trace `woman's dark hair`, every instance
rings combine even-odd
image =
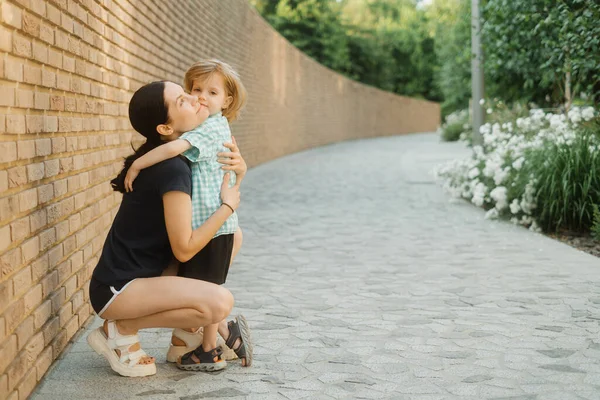
[[[134,161],[146,153],[162,144],[161,136],[157,130],[157,125],[169,123],[168,110],[164,97],[165,81],[157,81],[145,85],[138,89],[133,95],[129,104],[129,116],[130,122],[134,129],[146,138],[146,142],[135,151],[135,153],[125,158],[124,167],[117,177],[110,182],[114,190],[123,193],[125,192],[124,181],[127,171]]]

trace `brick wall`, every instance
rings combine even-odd
[[[249,102],[241,120],[233,124],[233,131],[250,166],[296,151],[348,139],[434,130],[440,121],[438,104],[394,95],[347,80],[306,57],[273,31],[244,0],[0,0],[0,398],[25,399],[81,326],[92,316],[86,287],[121,197],[111,191],[108,181],[119,171],[122,158],[131,152],[132,133],[127,116],[127,105],[133,91],[146,82],[163,78],[180,83],[186,67],[200,58],[217,57],[237,67],[249,92]]]

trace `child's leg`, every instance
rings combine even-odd
[[[241,248],[243,240],[243,233],[240,227],[239,226],[237,230],[234,234],[233,240],[233,244],[230,266],[233,261],[237,254]]]
[[[205,351],[209,351],[217,347],[217,330],[218,324],[211,324],[213,325],[208,325],[203,328],[203,337],[202,346]]]

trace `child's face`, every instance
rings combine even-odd
[[[218,113],[229,106],[232,100],[232,97],[227,95],[225,88],[225,81],[223,76],[219,73],[215,73],[207,78],[202,78],[194,80],[191,92],[192,95],[197,96],[200,103],[208,107],[209,113],[211,115]]]

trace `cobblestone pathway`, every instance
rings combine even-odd
[[[551,400],[600,399],[600,260],[548,238],[506,223],[483,220],[484,212],[464,202],[451,202],[429,173],[437,163],[466,153],[458,144],[440,144],[436,135],[426,134],[341,143],[297,154],[251,169],[244,184],[241,223],[246,235],[242,252],[232,267],[228,284],[236,298],[236,309],[250,320],[255,342],[255,367],[245,369],[233,361],[225,371],[215,374],[185,372],[165,363],[165,352],[171,334],[167,329],[143,332],[143,347],[160,362],[157,376],[130,380],[115,376],[104,359],[89,350],[82,334],[34,394],[33,399],[65,400],[89,398],[100,399],[408,399],[412,400],[479,399]]]

